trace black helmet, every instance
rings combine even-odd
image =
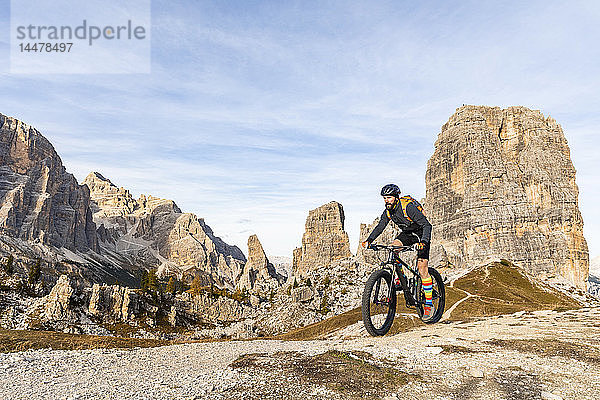
[[[401,192],[399,187],[397,185],[393,184],[386,184],[381,190],[381,196],[394,196],[398,197]]]

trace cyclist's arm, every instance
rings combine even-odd
[[[387,225],[389,221],[389,219],[386,212],[384,210],[381,217],[379,222],[369,236],[366,241],[370,243],[372,243],[383,231]]]
[[[411,203],[406,206],[406,211],[408,215],[414,223],[418,224],[419,226],[423,228],[423,232],[421,240],[423,242],[430,243],[431,237],[432,226],[423,213],[412,203]]]

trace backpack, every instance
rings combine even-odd
[[[416,200],[409,195],[407,195],[400,198],[400,203],[402,210],[404,216],[408,221],[413,222],[412,220],[408,215],[406,209],[407,205],[411,203],[414,203],[418,210],[422,212],[424,215],[424,210],[421,204]],[[389,211],[387,211],[388,218],[392,219]]]

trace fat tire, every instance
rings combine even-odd
[[[371,294],[377,281],[382,277],[387,282],[388,286],[392,285],[392,278],[390,272],[384,269],[383,269],[372,272],[365,285],[362,298],[362,317],[365,328],[371,336],[382,336],[386,334],[392,326],[395,315],[397,299],[395,291],[393,291],[393,295],[389,302],[387,316],[381,328],[375,328],[371,319],[370,309],[371,303]]]

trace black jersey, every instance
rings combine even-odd
[[[381,233],[385,228],[390,220],[391,219],[403,232],[410,233],[414,233],[418,235],[422,242],[429,243],[431,239],[432,226],[427,219],[423,212],[418,209],[417,205],[413,202],[406,205],[406,212],[410,220],[405,217],[399,200],[394,209],[389,211],[389,218],[388,215],[388,209],[384,210],[379,222],[367,239],[369,243],[373,242]]]

